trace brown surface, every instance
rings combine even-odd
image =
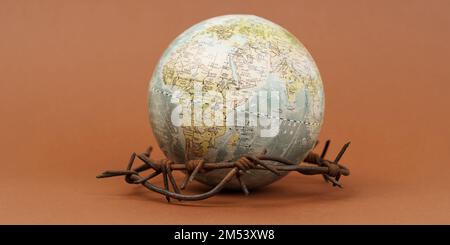
[[[1,151],[0,206],[0,223],[259,223],[450,223],[450,201],[449,108],[450,1],[286,1],[281,4],[276,1],[229,1],[225,3],[172,1],[61,1],[0,1],[0,147]],[[314,56],[322,75],[326,91],[326,116],[321,139],[333,138],[331,150],[333,157],[339,147],[349,139],[353,142],[343,160],[352,170],[352,176],[343,179],[345,190],[334,189],[323,183],[319,176],[311,177],[293,174],[271,186],[246,197],[239,194],[224,194],[206,201],[168,205],[162,197],[137,186],[125,185],[121,179],[98,180],[93,177],[104,169],[121,169],[132,151],[145,149],[148,144],[155,144],[147,119],[147,87],[154,65],[170,41],[189,26],[210,17],[229,13],[250,13],[265,17],[287,28],[305,44]]]

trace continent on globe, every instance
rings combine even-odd
[[[324,96],[321,78],[313,59],[304,46],[290,33],[280,26],[260,17],[249,15],[227,15],[208,19],[193,26],[178,36],[164,52],[152,76],[149,91],[149,110],[151,125],[159,145],[168,159],[180,163],[195,159],[203,159],[207,162],[234,161],[244,154],[257,155],[267,151],[266,155],[282,157],[296,163],[302,161],[313,147],[320,131],[324,110]],[[267,185],[282,177],[265,170],[251,170],[242,177],[250,190]],[[196,180],[211,186],[216,185],[227,172],[225,168],[197,174]],[[225,187],[231,189],[240,189],[237,179],[233,179]]]

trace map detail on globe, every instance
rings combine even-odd
[[[291,34],[280,26],[260,17],[249,15],[227,15],[208,19],[193,26],[184,32],[173,41],[162,56],[152,76],[149,91],[149,104],[150,120],[153,131],[160,146],[167,158],[179,163],[194,159],[203,159],[207,162],[219,162],[236,160],[244,154],[257,155],[265,151],[267,155],[282,157],[296,163],[302,161],[315,144],[321,127],[324,110],[324,96],[321,78],[313,59],[304,46]],[[280,178],[269,171],[261,170],[251,170],[242,177],[250,189],[267,185]],[[196,180],[209,185],[216,185],[229,170],[223,169],[199,174]],[[174,123],[174,116],[176,112],[184,118],[183,124]],[[227,184],[227,188],[239,188],[238,180],[234,179]],[[199,98],[194,95],[199,91],[203,95]]]

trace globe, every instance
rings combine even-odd
[[[324,110],[324,97],[321,77],[313,59],[305,47],[290,33],[280,26],[263,18],[251,15],[227,15],[212,18],[201,22],[191,27],[178,36],[165,51],[154,70],[149,87],[149,115],[151,127],[160,147],[168,159],[178,163],[185,163],[189,160],[201,159],[209,163],[234,161],[245,155],[258,155],[264,153],[270,156],[282,157],[296,163],[302,161],[313,147],[320,131]],[[265,186],[283,177],[286,173],[279,176],[269,171],[252,169],[240,176],[250,190]],[[196,177],[196,181],[215,187],[230,169],[218,169],[199,173]],[[226,184],[225,189],[240,189],[239,181],[235,178]]]

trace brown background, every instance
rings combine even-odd
[[[0,184],[0,223],[64,223],[260,223],[450,223],[450,156],[448,151],[450,139],[448,108],[450,83],[450,1],[212,1],[8,1],[0,0],[0,138],[1,171]],[[140,187],[123,184],[122,179],[97,180],[93,178],[104,169],[123,169],[132,151],[143,151],[148,144],[156,145],[147,120],[147,90],[152,71],[162,52],[176,36],[191,25],[207,18],[230,13],[251,13],[267,18],[283,26],[299,38],[314,56],[323,77],[326,96],[326,117],[320,139],[332,138],[331,157],[342,144],[351,139],[352,144],[342,161],[352,169],[352,176],[343,179],[345,190],[334,189],[324,183],[319,176],[310,177],[293,174],[263,190],[252,193],[249,197],[228,193],[200,202],[167,204],[164,198]]]

